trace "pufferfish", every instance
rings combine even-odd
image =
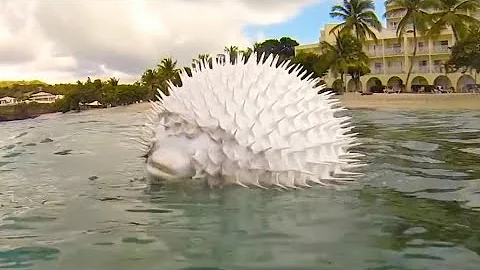
[[[355,181],[360,173],[350,170],[365,165],[361,161],[362,154],[351,152],[351,148],[360,144],[349,116],[337,116],[340,112],[346,110],[330,91],[323,91],[326,85],[318,86],[319,79],[303,71],[301,64],[291,65],[289,61],[279,61],[279,57],[271,55],[267,58],[262,54],[259,58],[255,52],[247,61],[228,61],[210,66],[203,64],[189,76],[184,73],[180,74],[182,85],[176,86],[169,82],[170,94],[165,96],[159,89],[156,101],[152,101],[141,142],[144,146],[145,168],[150,183],[177,181],[204,181],[212,187],[231,185],[262,188],[277,187],[284,189],[311,187],[315,184],[329,186]]]

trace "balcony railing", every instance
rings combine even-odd
[[[429,48],[424,46],[425,47],[417,47],[417,54],[428,54],[429,52]],[[410,49],[410,52],[413,53],[414,49],[413,45]]]
[[[445,73],[445,69],[444,66],[438,65],[434,65],[432,69],[433,72],[436,73]]]
[[[384,73],[384,69],[382,68],[371,68],[371,73],[374,74],[382,74]]]
[[[403,55],[404,53],[404,52],[403,48],[385,48],[385,55]]]
[[[367,52],[368,56],[373,57],[377,57],[375,56],[379,57],[383,56],[383,54],[382,50],[378,49],[374,50],[368,50]]]
[[[405,16],[406,12],[401,11],[399,12],[389,12],[387,16],[388,19],[399,18],[403,18]]]
[[[415,66],[414,68],[414,72],[417,73],[429,73],[430,71],[428,66]]]
[[[447,53],[449,52],[449,48],[448,45],[438,45],[434,46],[434,51],[438,53]]]
[[[403,67],[389,67],[386,69],[387,73],[403,73],[405,72]]]

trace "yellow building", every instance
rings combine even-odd
[[[394,90],[415,91],[422,85],[429,85],[440,86],[448,91],[452,86],[455,92],[467,91],[467,86],[476,83],[475,73],[446,73],[443,65],[450,57],[450,48],[455,42],[453,33],[450,28],[446,28],[438,35],[430,39],[421,36],[417,36],[417,52],[409,82],[406,82],[410,59],[414,48],[413,33],[406,33],[400,41],[396,34],[397,25],[404,14],[394,14],[386,17],[386,26],[379,32],[373,29],[379,42],[375,43],[370,37],[364,43],[364,50],[370,58],[369,63],[371,72],[367,75],[361,77],[361,91],[367,91],[374,85],[383,85]],[[329,32],[337,24],[331,23],[324,26],[320,33],[319,42],[326,41],[332,45],[335,41],[335,36]],[[296,46],[295,51],[320,53],[319,43]],[[328,87],[337,88],[341,85],[340,77],[334,78],[330,72],[324,79]],[[356,87],[350,76],[346,76],[346,91],[354,91]],[[470,15],[480,19],[480,11]]]

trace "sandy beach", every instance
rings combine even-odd
[[[398,110],[398,109],[405,110],[480,110],[480,94],[466,93],[433,94],[417,94],[411,93],[391,94],[377,93],[370,95],[362,95],[359,93],[346,93],[343,95],[336,96],[346,108],[357,108],[381,109]]]
[[[353,109],[368,109],[391,110],[480,110],[480,94],[462,93],[438,94],[415,94],[411,93],[391,94],[378,93],[371,95],[362,95],[358,93],[346,93],[342,95],[336,96],[342,103],[345,107]],[[150,103],[143,103],[135,104],[122,108],[129,111],[138,112],[146,110],[150,108]]]

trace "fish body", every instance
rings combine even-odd
[[[152,103],[143,140],[145,146],[146,172],[150,179],[164,181],[197,181],[204,178],[212,186],[237,185],[245,187],[279,187],[284,189],[309,187],[315,184],[325,185],[353,180],[359,174],[348,170],[364,165],[358,160],[362,155],[350,152],[350,148],[358,144],[349,116],[337,116],[345,110],[331,92],[318,93],[324,86],[317,87],[319,80],[306,77],[300,65],[288,67],[289,60],[281,63],[272,56],[258,60],[254,53],[248,61],[220,64],[215,63],[212,68],[204,66],[199,70],[194,70],[191,77],[181,73],[182,87],[177,87],[170,83],[170,95],[166,96],[160,90],[158,100]]]

